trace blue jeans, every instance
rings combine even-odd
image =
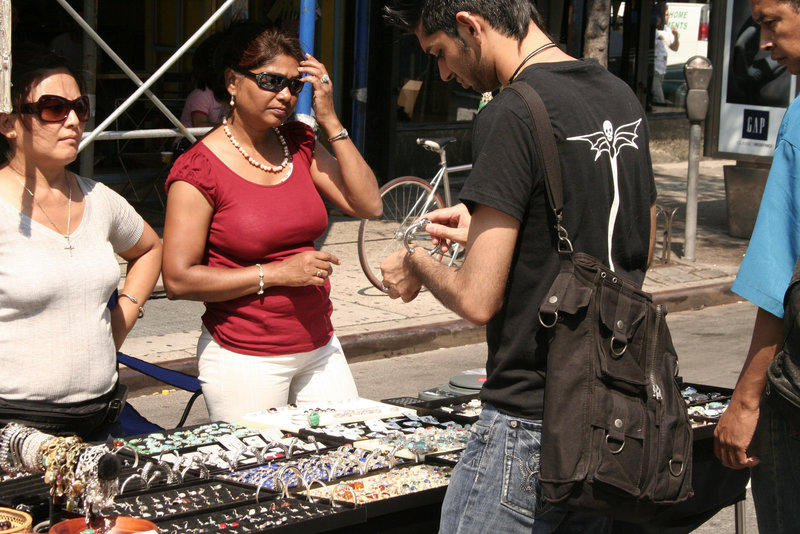
[[[473,425],[468,444],[462,459],[455,468],[448,486],[441,514],[440,533],[474,534],[494,533],[498,534],[567,532],[600,534],[610,532],[612,524],[610,519],[558,509],[548,506],[543,507],[539,499],[538,482],[540,453],[541,421],[512,417],[501,413],[488,403],[483,409],[479,420]]]
[[[760,407],[758,427],[752,441],[750,451],[761,460],[751,471],[752,491],[757,517],[759,532],[774,534],[797,532],[800,527],[800,443],[800,428],[794,426],[763,397]]]

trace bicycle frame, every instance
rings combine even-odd
[[[446,149],[436,143],[423,138],[419,138],[416,143],[428,150],[438,153],[440,158],[439,169],[430,182],[431,187],[434,193],[437,191],[439,184],[443,181],[444,196],[445,206],[448,207],[452,206],[452,199],[449,180],[449,173],[454,172],[464,172],[472,170],[472,164],[466,164],[447,167]],[[429,206],[430,198],[425,206],[426,210]],[[432,199],[432,194],[428,196]]]
[[[380,261],[395,250],[391,242],[404,244],[408,227],[434,208],[453,206],[453,200],[450,187],[449,172],[465,172],[472,169],[472,164],[447,166],[446,145],[455,141],[455,138],[427,139],[418,137],[417,144],[440,155],[438,168],[433,177],[428,180],[411,176],[407,176],[394,179],[381,188],[381,196],[384,203],[384,215],[375,222],[363,220],[359,228],[358,248],[360,265],[372,285],[385,292],[380,276],[379,265]],[[449,251],[443,254],[437,247],[432,250],[427,247],[423,247],[430,254],[438,254],[443,261],[445,255],[450,256],[447,265],[454,265],[463,247],[453,242]],[[413,239],[417,241],[430,241],[434,238],[425,232],[415,233]],[[444,187],[444,193],[440,197],[439,186]],[[387,208],[387,197],[393,203]],[[384,230],[374,230],[382,224]],[[404,196],[395,197],[396,193]]]

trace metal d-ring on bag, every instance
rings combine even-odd
[[[539,308],[538,319],[549,335],[539,481],[542,499],[559,507],[609,516],[631,522],[646,522],[670,506],[692,496],[692,429],[676,379],[677,358],[665,320],[666,311],[636,284],[623,278],[588,253],[575,252],[563,225],[563,186],[555,136],[544,103],[534,89],[524,82],[516,82],[507,87],[519,95],[530,112],[545,168],[545,183],[549,205],[555,215],[560,270]]]

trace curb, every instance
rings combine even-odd
[[[485,341],[485,327],[475,325],[465,320],[454,320],[423,326],[416,326],[359,334],[344,335],[339,338],[349,363],[354,363],[392,357],[429,350],[474,344]],[[732,280],[727,279],[723,281],[699,286],[670,289],[653,292],[653,302],[667,306],[668,312],[684,311],[737,302],[742,299],[731,291]],[[128,386],[132,394],[147,394],[167,388],[162,382],[123,366],[119,370],[120,380]],[[189,357],[163,362],[163,367],[195,376],[198,374],[196,358]]]

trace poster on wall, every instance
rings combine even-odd
[[[719,134],[718,151],[729,154],[771,157],[774,151],[779,125],[795,91],[796,77],[791,75],[786,68],[770,58],[770,53],[760,49],[760,28],[751,15],[749,0],[732,0],[727,2],[723,64],[714,70],[722,76],[722,83],[719,116]]]

